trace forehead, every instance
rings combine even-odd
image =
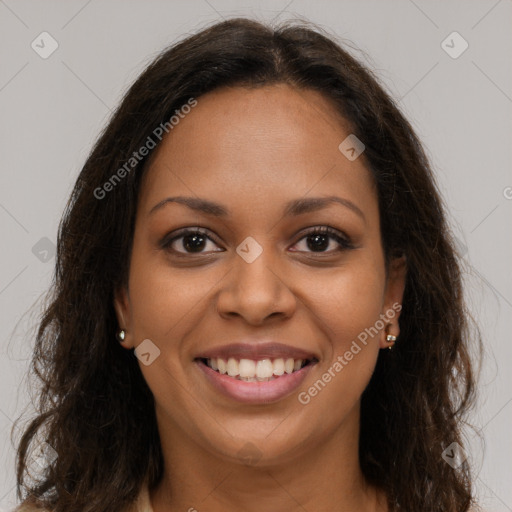
[[[370,173],[366,168],[362,157],[350,162],[337,147],[351,133],[349,125],[339,114],[332,103],[314,90],[299,90],[283,84],[256,88],[225,88],[214,91],[198,98],[197,105],[181,118],[157,149],[144,180],[140,201],[146,211],[167,195],[183,195],[215,198],[226,204],[243,206],[250,202],[253,209],[259,205],[264,209],[272,202],[309,195],[330,195],[337,192],[350,196],[354,202],[375,202],[375,193]]]

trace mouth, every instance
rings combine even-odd
[[[319,360],[316,354],[287,344],[246,340],[246,343],[235,343],[217,347],[198,354],[193,361],[213,390],[230,399],[239,402],[251,404],[267,404],[281,400],[290,395],[301,385],[309,372]]]
[[[307,359],[281,358],[267,358],[259,359],[210,357],[212,358],[197,358],[196,360],[220,375],[224,375],[235,380],[247,382],[269,382],[297,372],[309,365],[313,365],[319,361],[315,358]]]
[[[283,399],[292,394],[303,382],[307,375],[320,360],[314,353],[280,343],[253,343],[247,342],[221,346],[199,354],[193,360],[211,389],[232,400],[248,404],[270,404]]]

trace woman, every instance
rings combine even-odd
[[[291,25],[275,30],[253,21],[234,19],[210,27],[163,52],[135,82],[92,151],[78,179],[59,231],[57,264],[53,294],[39,329],[33,364],[43,383],[40,412],[24,433],[18,449],[18,495],[27,511],[37,504],[58,512],[140,510],[153,512],[243,510],[468,511],[473,504],[470,470],[461,443],[461,423],[474,397],[474,380],[469,353],[469,332],[457,260],[432,172],[414,131],[372,75],[329,38],[305,26]],[[26,482],[35,439],[43,439],[44,470],[37,481]]]

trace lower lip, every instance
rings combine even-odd
[[[247,382],[230,377],[226,374],[222,374],[212,369],[201,361],[197,360],[195,362],[213,386],[224,395],[237,401],[245,403],[258,404],[264,404],[278,401],[286,397],[295,391],[301,384],[311,369],[315,365],[311,363],[296,371],[290,374],[285,374],[270,381],[254,382]]]

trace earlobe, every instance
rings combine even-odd
[[[132,346],[131,336],[129,335],[131,327],[129,320],[130,317],[128,291],[123,287],[115,292],[114,297],[114,307],[116,314],[118,325],[119,327],[116,332],[116,339],[123,347],[128,349],[133,348]]]
[[[386,319],[386,325],[381,334],[380,348],[386,348],[391,349],[399,337],[400,331],[398,320],[402,309],[402,305],[407,273],[406,257],[404,255],[395,258],[390,262],[384,300],[384,309],[383,314]]]

